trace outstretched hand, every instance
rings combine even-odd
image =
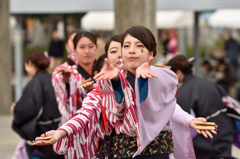
[[[107,79],[118,80],[119,78],[118,69],[114,67],[114,66],[110,64],[109,60],[106,58],[105,59],[106,68],[104,68],[101,72],[94,76],[94,79],[97,79],[98,81]]]
[[[63,137],[65,137],[67,134],[67,132],[63,130],[59,129],[61,130],[53,130],[49,131],[44,134],[41,135],[41,137],[54,137],[49,141],[40,141],[34,140],[36,141],[32,144],[34,145],[41,146],[52,145],[57,142],[57,141]]]
[[[149,62],[144,63],[140,66],[137,68],[136,73],[136,77],[139,78],[141,77],[145,79],[147,78],[151,78],[153,77],[157,78],[158,76],[151,71],[150,67],[153,60],[153,57],[151,56],[148,61]]]
[[[201,134],[206,138],[210,137],[212,140],[213,136],[212,134],[216,134],[218,133],[214,130],[204,130],[196,129],[195,121],[199,121],[205,123],[207,122],[207,119],[199,117],[197,118],[196,118],[190,122],[190,127],[194,128],[199,134]]]

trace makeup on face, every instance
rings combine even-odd
[[[135,69],[144,63],[148,61],[148,60],[151,55],[149,51],[143,44],[143,43],[136,38],[130,35],[127,35],[124,40],[122,51],[122,54],[124,62],[127,65],[128,69]]]
[[[97,51],[96,45],[88,38],[87,37],[83,37],[78,41],[77,46],[75,50],[75,52],[79,62],[82,63],[93,63],[93,62],[95,59]]]
[[[112,41],[111,42],[109,46],[108,53],[108,57],[110,64],[111,64],[115,67],[118,67],[121,63],[119,60],[121,57],[122,59],[121,54],[121,44],[120,42]]]

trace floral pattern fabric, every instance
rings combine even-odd
[[[107,156],[115,158],[123,158],[132,157],[137,150],[138,149],[137,144],[136,137],[132,137],[122,134],[115,136],[105,136],[104,140],[100,141],[100,147],[96,152],[96,157],[103,159]],[[173,153],[174,149],[173,148],[172,130],[168,130],[166,131],[161,131],[157,137],[142,151],[140,155],[147,155]]]

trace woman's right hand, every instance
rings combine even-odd
[[[72,72],[70,70],[64,69],[66,70],[63,69],[59,71],[59,74],[63,76],[63,80],[65,83],[69,83],[69,79],[71,75]]]
[[[114,67],[114,66],[110,64],[109,60],[106,57],[105,60],[106,68],[102,69],[101,72],[94,76],[94,79],[97,79],[98,81],[107,79],[111,80],[115,80],[115,81],[119,80],[119,78],[118,69]]]
[[[63,137],[67,136],[67,132],[64,130],[61,129],[57,130],[53,130],[49,131],[44,134],[41,135],[41,137],[46,137],[51,136],[54,138],[49,141],[40,141],[34,140],[36,141],[32,144],[34,145],[41,146],[52,145],[57,142],[57,141]]]

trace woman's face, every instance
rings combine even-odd
[[[112,41],[110,42],[112,43],[110,43],[108,51],[107,50],[108,57],[110,64],[111,64],[115,67],[117,68],[121,63],[120,61],[121,57],[121,44],[120,42]]]
[[[138,67],[149,60],[149,57],[153,55],[153,52],[149,52],[149,51],[144,45],[141,41],[128,34],[125,38],[123,44],[122,50],[122,54],[124,62],[124,64],[126,64],[129,71],[131,71],[134,73]]]
[[[180,83],[184,83],[183,82],[185,75],[181,72],[183,71],[177,70],[176,70],[175,74],[176,74],[178,78],[178,82]]]
[[[90,39],[86,37],[83,37],[78,41],[75,51],[77,59],[78,60],[80,64],[91,64],[95,61],[97,50],[96,46]]]
[[[77,33],[73,33],[69,38],[67,44],[65,46],[68,53],[73,53],[74,51],[74,47],[73,40],[76,34]]]
[[[26,72],[28,73],[30,77],[33,77],[36,73],[37,70],[34,64],[30,61],[29,60],[27,64],[27,62],[24,63]]]

